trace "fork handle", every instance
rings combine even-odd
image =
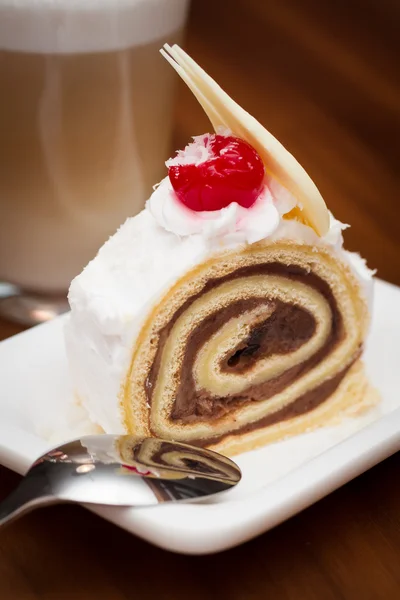
[[[59,502],[55,497],[50,494],[44,493],[42,488],[36,485],[32,479],[28,478],[22,480],[16,489],[0,503],[0,527],[9,523],[13,520],[37,508]]]

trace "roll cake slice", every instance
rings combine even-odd
[[[226,454],[235,454],[356,415],[376,404],[378,397],[363,369],[362,352],[368,330],[373,278],[363,259],[343,249],[342,224],[331,215],[311,178],[277,140],[237,104],[178,47],[167,48],[169,60],[192,90],[209,116],[216,132],[199,136],[167,163],[168,175],[155,189],[141,214],[127,220],[71,285],[69,296],[71,311],[66,327],[67,353],[76,394],[92,420],[106,432],[159,437],[209,447]]]

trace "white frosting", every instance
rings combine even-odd
[[[108,437],[96,435],[96,436],[86,436],[81,439],[81,444],[91,456],[93,462],[100,462],[104,464],[121,464],[122,460],[121,459],[120,453],[117,447],[117,437],[112,446]]]
[[[272,197],[267,192],[254,210],[259,216],[256,223],[250,215],[248,219],[239,219],[240,211],[237,207],[224,209],[213,219],[199,221],[207,226],[200,230],[193,215],[183,218],[178,208],[172,204],[170,187],[164,181],[154,193],[145,210],[135,217],[128,219],[115,235],[106,242],[97,255],[71,284],[69,296],[72,311],[66,327],[67,351],[76,392],[93,421],[109,433],[120,433],[124,431],[119,404],[119,396],[129,365],[134,342],[146,316],[163,293],[191,268],[228,247],[238,247],[265,236],[273,240],[286,238],[331,248],[342,260],[346,261],[362,285],[367,298],[372,299],[372,273],[359,256],[343,250],[342,228],[346,227],[332,217],[329,231],[324,238],[319,238],[311,228],[296,221],[282,219],[281,214],[287,211],[293,200],[275,184]],[[179,235],[166,229],[182,228]],[[167,207],[162,210],[162,193]]]
[[[147,208],[161,227],[167,231],[180,236],[199,235],[208,240],[210,248],[224,248],[243,243],[253,243],[272,236],[278,229],[282,215],[286,214],[296,206],[296,200],[288,191],[273,180],[267,179],[259,196],[249,210],[234,202],[219,210],[211,211],[194,211],[185,206],[177,197],[168,176],[156,186],[155,190],[147,203]],[[215,156],[210,145],[211,134],[204,134],[193,138],[192,142],[187,145],[184,150],[179,150],[175,156],[166,162],[167,167],[181,165],[199,165]],[[219,129],[217,134],[230,137],[233,133],[227,129],[223,130]],[[225,151],[221,150],[221,157]]]
[[[161,39],[183,27],[188,6],[188,0],[0,0],[0,49],[37,53],[73,53],[104,52],[146,44]]]
[[[288,212],[295,206],[295,201],[288,198],[285,206],[275,204],[270,190],[266,186],[250,210],[245,208],[234,202],[221,210],[197,212],[189,209],[178,200],[172,188],[169,178],[167,176],[155,190],[147,204],[147,208],[160,226],[167,231],[179,236],[200,235],[213,247],[227,247],[241,243],[253,243],[270,236],[277,230],[280,222],[280,214],[279,209],[283,211],[281,214]]]

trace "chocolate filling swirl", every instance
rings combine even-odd
[[[155,385],[165,343],[176,321],[195,300],[208,291],[227,281],[254,275],[278,275],[307,285],[315,289],[326,299],[331,311],[331,325],[329,334],[322,347],[302,363],[295,365],[276,377],[255,385],[251,385],[239,394],[217,397],[204,390],[196,389],[193,373],[193,367],[199,350],[227,321],[263,304],[273,306],[273,314],[263,321],[256,324],[246,339],[223,358],[220,364],[221,371],[239,374],[246,378],[246,372],[260,359],[275,355],[292,353],[313,337],[316,327],[314,316],[305,308],[273,299],[262,297],[236,301],[210,315],[192,331],[187,341],[176,397],[171,419],[186,423],[218,419],[246,403],[266,400],[283,390],[326,358],[344,336],[343,321],[330,285],[320,277],[297,266],[289,266],[279,263],[266,263],[236,270],[225,277],[209,280],[201,291],[186,301],[176,312],[171,320],[160,332],[158,349],[146,385],[149,402]],[[291,404],[255,423],[237,431],[241,433],[261,426],[275,423],[309,411],[323,402],[336,389],[350,365],[347,365],[341,372],[295,400]]]

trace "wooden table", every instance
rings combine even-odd
[[[261,120],[290,149],[312,175],[336,216],[353,224],[346,236],[348,247],[360,250],[380,276],[400,285],[399,174],[399,82],[396,78],[400,5],[396,0],[339,0],[335,2],[311,0],[232,0],[221,2],[203,0],[193,5],[186,47],[240,103]],[[400,458],[398,454],[272,531],[236,549],[211,557],[187,557],[170,554],[152,547],[78,507],[61,506],[33,513],[0,534],[0,599],[79,600],[165,599],[288,600],[399,600],[400,594]],[[208,130],[207,121],[189,93],[181,85],[177,105],[176,146],[183,146],[190,135]],[[0,468],[0,496],[4,496],[18,482],[19,476]],[[18,331],[15,326],[0,321],[0,337],[6,337]]]

